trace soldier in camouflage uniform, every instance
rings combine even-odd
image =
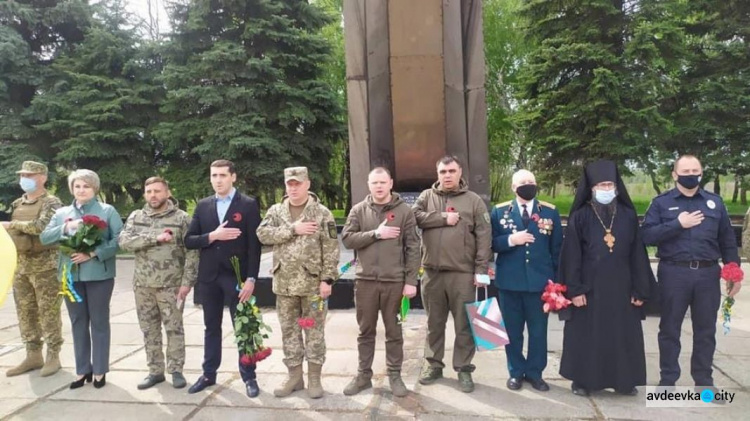
[[[165,381],[165,365],[162,347],[162,323],[166,331],[167,341],[167,371],[172,374],[173,387],[178,388],[186,387],[186,381],[182,373],[185,357],[185,345],[182,313],[184,300],[197,280],[198,250],[186,250],[183,239],[190,222],[188,214],[177,207],[177,202],[171,197],[167,181],[159,177],[152,177],[145,181],[144,195],[147,203],[143,209],[132,212],[119,236],[119,245],[123,250],[135,252],[134,292],[139,323],[144,336],[149,375],[138,385],[138,389],[146,389]]]
[[[57,266],[57,256],[56,247],[43,246],[39,239],[39,235],[47,225],[57,209],[63,206],[57,197],[49,194],[45,188],[48,171],[47,166],[39,162],[26,161],[19,172],[21,188],[27,193],[12,203],[12,217],[10,222],[1,222],[13,240],[18,252],[18,264],[13,286],[14,296],[21,334],[26,347],[27,357],[17,366],[7,371],[6,376],[15,376],[41,367],[40,376],[50,376],[60,369],[59,351],[63,341],[61,330],[60,302],[57,297],[59,290],[56,274]],[[47,358],[45,362],[42,356],[42,336],[47,344]]]
[[[320,203],[318,197],[309,191],[310,183],[306,167],[292,167],[284,170],[286,190],[287,195],[282,202],[271,207],[256,232],[262,244],[273,245],[273,291],[276,295],[276,306],[282,332],[284,362],[289,372],[288,377],[280,388],[274,391],[275,396],[283,397],[304,388],[302,362],[306,356],[308,363],[308,395],[312,398],[321,398],[324,392],[320,380],[322,366],[325,360],[324,328],[327,311],[325,300],[330,296],[333,282],[338,278],[339,245],[334,217],[330,211]],[[305,329],[305,342],[298,319],[306,319],[313,326]]]

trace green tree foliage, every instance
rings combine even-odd
[[[668,2],[657,0],[626,1],[622,0],[575,0],[560,2],[529,0],[524,7],[524,15],[530,24],[528,35],[540,45],[530,55],[524,76],[524,120],[528,125],[528,140],[536,167],[551,180],[574,180],[583,161],[599,158],[613,159],[619,162],[634,161],[645,166],[649,163],[651,146],[656,138],[664,136],[670,125],[660,108],[663,98],[673,90],[673,71],[680,64],[681,28],[669,18],[670,11]]]
[[[40,92],[40,87],[45,81],[55,77],[55,72],[50,66],[61,54],[72,49],[74,45],[82,41],[90,20],[90,10],[85,0],[15,0],[0,2],[0,203],[7,204],[21,192],[17,185],[16,170],[24,159],[36,159],[50,163],[54,153],[51,148],[52,140],[37,133],[23,120],[24,112]]]
[[[165,51],[166,64],[163,77],[168,93],[161,109],[165,116],[157,131],[158,140],[163,143],[167,168],[177,171],[187,165],[207,175],[209,162],[226,157],[237,164],[238,175],[249,191],[262,197],[280,188],[284,166],[308,165],[318,186],[326,173],[331,146],[343,136],[345,127],[339,118],[341,111],[336,95],[322,78],[323,64],[329,60],[330,47],[319,31],[330,21],[318,6],[301,0],[192,0],[185,3],[174,3],[170,10],[173,32]]]
[[[159,67],[158,61],[146,46],[142,46],[135,30],[128,23],[128,17],[121,0],[105,0],[96,5],[95,21],[86,32],[85,40],[74,50],[59,57],[52,67],[60,76],[46,89],[44,94],[37,97],[27,111],[27,119],[34,123],[34,127],[47,138],[54,139],[55,162],[64,169],[86,168],[98,172],[102,183],[102,190],[109,202],[119,206],[130,205],[141,198],[143,180],[153,174],[158,163],[157,147],[151,135],[152,126],[158,122],[158,105],[164,91],[155,81]]]

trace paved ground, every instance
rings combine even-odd
[[[168,382],[146,391],[138,391],[135,386],[146,374],[142,335],[138,327],[131,286],[132,260],[119,260],[116,288],[112,301],[112,338],[111,369],[104,389],[95,389],[90,385],[71,391],[67,386],[74,378],[72,343],[69,320],[64,310],[63,321],[66,342],[62,353],[63,371],[43,380],[37,372],[12,378],[0,377],[0,418],[19,420],[161,420],[267,419],[325,420],[374,419],[381,420],[586,419],[744,419],[750,409],[750,290],[744,292],[738,301],[732,331],[729,336],[719,335],[715,364],[715,378],[718,386],[738,392],[733,403],[721,407],[708,404],[701,408],[646,408],[644,393],[636,397],[625,397],[604,391],[585,399],[570,394],[568,382],[557,375],[562,341],[562,323],[551,317],[549,336],[549,365],[545,373],[552,390],[542,394],[528,387],[517,393],[504,388],[507,375],[504,351],[477,354],[476,392],[466,395],[458,390],[454,374],[434,385],[426,387],[417,384],[425,330],[425,313],[416,310],[409,317],[405,331],[406,360],[404,369],[405,381],[414,392],[404,399],[395,398],[390,394],[385,377],[383,338],[380,332],[375,363],[375,388],[354,397],[343,397],[342,390],[357,367],[356,340],[357,327],[353,310],[332,311],[327,322],[328,361],[325,365],[323,383],[328,394],[321,400],[309,400],[302,391],[286,399],[275,399],[270,391],[281,383],[285,372],[281,359],[279,331],[275,313],[270,309],[265,311],[265,318],[275,330],[269,344],[278,350],[259,366],[260,397],[251,400],[246,397],[233,360],[225,362],[219,374],[219,385],[196,395],[188,395],[185,389],[175,391]],[[22,361],[24,353],[18,331],[13,300],[10,296],[0,313],[0,372]],[[200,373],[203,328],[201,310],[188,305],[185,312],[187,352],[186,376],[191,383]],[[657,318],[648,318],[644,325],[649,385],[658,382]],[[682,385],[689,385],[690,326],[687,322],[683,328]],[[227,315],[225,321],[225,356],[234,355],[233,337]],[[750,267],[745,263],[745,271],[750,274]]]

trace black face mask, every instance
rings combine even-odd
[[[699,175],[678,175],[677,183],[678,183],[685,188],[690,190],[693,189],[699,185],[701,176]]]
[[[518,196],[525,200],[532,200],[536,196],[537,190],[537,186],[532,184],[522,185],[517,187],[516,192]]]

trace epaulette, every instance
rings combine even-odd
[[[497,208],[506,207],[504,206],[509,206],[512,202],[512,200],[511,200],[504,202],[500,203],[495,206]]]
[[[541,205],[551,209],[556,209],[556,207],[555,205],[548,202],[542,201],[540,199],[539,204]]]

